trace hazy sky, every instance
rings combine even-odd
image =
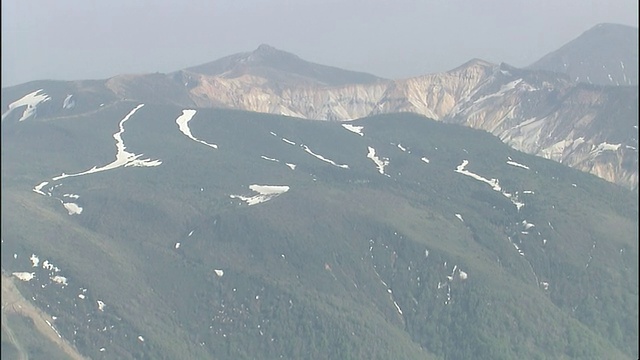
[[[619,23],[638,27],[638,0],[292,0],[57,0],[2,0],[2,87],[43,79],[102,79],[124,73],[169,72],[211,61],[238,52],[251,51],[263,42],[313,62],[372,73],[381,77],[398,78],[449,70],[473,58],[525,66],[566,43],[598,23]]]

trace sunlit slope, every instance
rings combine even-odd
[[[57,318],[52,325],[82,353],[93,358],[453,358],[637,358],[638,282],[637,199],[631,192],[584,173],[513,150],[485,132],[435,122],[416,115],[384,115],[342,124],[236,111],[184,108],[121,101],[87,116],[4,121],[2,125],[2,268],[15,275],[26,298]],[[34,276],[28,281],[18,281],[23,272]]]

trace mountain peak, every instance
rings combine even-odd
[[[574,81],[605,85],[638,85],[638,28],[626,25],[607,23],[600,23],[587,30],[575,39],[567,43],[558,49],[548,54],[529,66],[532,69],[544,70],[567,74]]]
[[[270,52],[281,51],[274,47],[263,43],[264,44],[260,44],[254,52]]]

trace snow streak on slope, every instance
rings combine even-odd
[[[19,121],[25,120],[34,115],[36,112],[37,105],[43,102],[45,102],[51,99],[47,94],[43,92],[43,88],[36,91],[26,95],[10,104],[9,105],[9,110],[2,114],[1,120],[4,120],[15,108],[23,106],[27,106],[22,115]]]
[[[349,124],[342,124],[343,127],[348,130],[357,134],[361,136],[365,136],[364,135],[362,131],[364,127],[365,126],[356,126]]]
[[[389,163],[389,159],[385,158],[381,159],[376,156],[376,152],[375,149],[369,146],[368,151],[367,158],[371,159],[376,165],[377,168],[380,174],[390,176],[384,173],[384,169]]]
[[[45,194],[42,190],[42,188],[48,184],[48,183],[49,182],[45,181],[34,187],[33,191],[39,194],[46,196],[48,194]]]
[[[530,168],[527,166],[516,162],[511,159],[511,157],[508,157],[507,165],[508,164],[517,167],[521,167],[521,168],[529,170]]]
[[[304,145],[302,145],[304,148],[306,152],[323,161],[331,164],[338,167],[348,169],[349,167],[348,165],[344,164],[338,164],[332,160],[326,158],[321,155],[314,153],[308,146]]]
[[[198,139],[193,136],[189,127],[188,123],[193,117],[196,113],[196,110],[187,109],[182,111],[184,112],[176,119],[176,124],[177,122],[179,128],[182,133],[191,139],[195,141],[215,149],[219,148],[214,144],[210,144],[204,141]]]
[[[249,206],[268,201],[269,200],[289,190],[289,186],[258,185],[254,184],[249,186],[250,189],[259,194],[251,197],[247,197],[239,195],[230,195],[231,198],[237,198],[241,200],[246,202]]]
[[[116,159],[111,163],[99,168],[94,166],[93,168],[83,172],[75,174],[62,174],[52,179],[54,181],[60,180],[69,177],[79,176],[114,169],[122,166],[127,167],[132,166],[149,167],[158,166],[162,163],[160,160],[140,159],[143,154],[136,154],[126,151],[126,147],[122,139],[122,135],[124,132],[124,123],[139,109],[145,105],[141,103],[122,119],[119,124],[119,131],[112,136],[116,141],[116,149],[117,147]]]
[[[491,186],[493,190],[499,192],[509,199],[516,207],[518,211],[526,204],[518,201],[512,194],[507,192],[503,190],[499,184],[499,179],[492,179],[490,180],[469,171],[464,168],[469,164],[468,160],[463,160],[462,164],[457,167],[455,171],[462,174],[473,178],[482,182],[486,183]]]

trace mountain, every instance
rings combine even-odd
[[[289,54],[264,46],[251,53],[235,55],[206,65],[170,74],[121,75],[101,82],[35,82],[2,89],[3,118],[18,120],[26,115],[55,117],[79,114],[88,109],[126,99],[149,103],[193,107],[229,108],[285,115],[309,119],[344,121],[385,113],[412,112],[445,122],[459,124],[488,131],[516,149],[554,160],[631,189],[638,188],[638,86],[600,86],[575,82],[565,75],[538,70],[518,69],[506,64],[494,64],[478,59],[472,60],[450,71],[399,80],[384,80],[311,64]],[[39,90],[48,97],[47,101],[33,101],[33,110],[10,110],[26,104]],[[333,77],[362,82],[343,85],[327,85]],[[63,105],[68,95],[75,99],[75,108]],[[292,71],[284,71],[291,64]],[[285,59],[278,65],[277,59]]]
[[[3,272],[3,353],[33,355],[61,342],[84,357],[96,359],[251,359],[255,358],[480,359],[550,358],[563,359],[638,358],[638,198],[631,191],[558,163],[515,150],[487,132],[411,114],[381,114],[347,122],[324,122],[251,112],[120,100],[98,103],[105,84],[83,83],[90,90],[67,98],[68,83],[56,83],[28,97],[3,119],[1,127],[1,260]],[[459,72],[470,76],[455,86],[443,81],[441,91],[478,101],[473,78],[494,67],[476,60],[447,75],[460,80]],[[5,305],[11,282],[25,299]],[[513,88],[535,81],[522,78]],[[18,311],[30,303],[37,311]]]
[[[350,84],[370,84],[383,80],[371,74],[345,70],[338,68],[312,63],[304,60],[293,54],[278,49],[262,43],[255,51],[232,55],[212,62],[185,69],[180,75],[192,73],[209,76],[217,76],[225,78],[258,77],[274,83],[306,85],[327,86],[338,86]]]
[[[566,74],[573,80],[592,84],[607,85],[638,85],[638,28],[617,24],[598,24],[557,50],[546,55],[529,66],[530,69],[551,71]]]

